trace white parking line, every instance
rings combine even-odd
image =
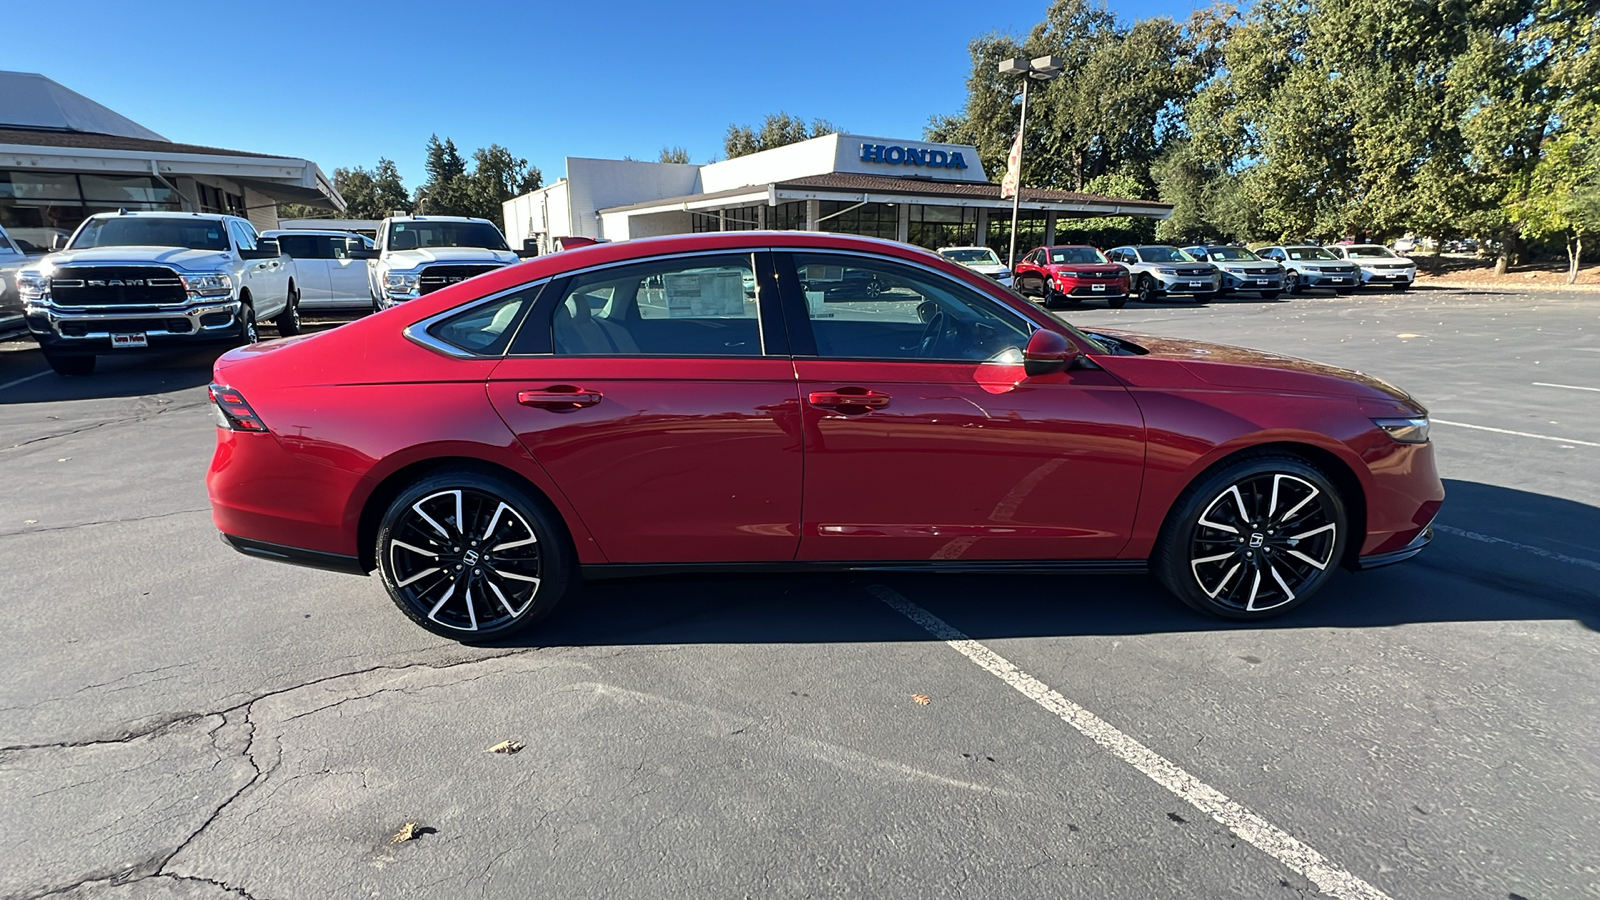
[[[1595,570],[1600,572],[1600,562],[1566,555],[1541,548],[1492,536],[1444,525],[1434,524],[1435,530],[1485,543],[1505,546],[1546,558]]]
[[[1503,429],[1433,418],[1433,423],[1529,438],[1590,447],[1600,447],[1600,443],[1560,437],[1556,437]]]
[[[51,373],[48,370],[26,377],[2,384],[0,384],[0,390],[2,390],[31,381]]]
[[[1596,392],[1600,392],[1600,388],[1567,385],[1561,384],[1551,383],[1533,382],[1533,386],[1541,386],[1574,390]]]
[[[886,586],[874,585],[869,588],[875,596],[963,655],[1157,783],[1291,869],[1311,880],[1326,894],[1345,900],[1389,900],[1386,894],[1328,860],[1318,852],[1210,786],[1024,672],[1004,658]]]

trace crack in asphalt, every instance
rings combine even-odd
[[[0,748],[0,756],[47,749],[69,749],[127,743],[216,716],[221,721],[207,733],[221,760],[238,753],[255,771],[245,783],[222,800],[200,825],[169,852],[111,872],[95,871],[67,885],[11,895],[16,900],[37,900],[97,884],[122,885],[157,877],[208,884],[249,900],[258,900],[248,891],[221,881],[166,871],[166,867],[198,838],[240,797],[262,783],[278,769],[276,764],[264,769],[254,755],[257,727],[251,716],[253,706],[261,701],[341,679],[386,672],[397,673],[418,670],[443,671],[561,648],[528,647],[467,659],[438,663],[382,664],[312,679],[295,685],[259,693],[249,699],[220,710],[179,714],[160,719],[144,728],[131,729],[114,738],[15,745]],[[237,751],[227,750],[217,744],[217,735],[232,722],[231,716],[243,712],[244,746]],[[349,701],[401,689],[385,688],[360,697],[345,698],[311,712],[322,711]],[[289,717],[285,722],[312,714],[304,713]]]
[[[94,526],[146,521],[180,515],[198,513],[207,513],[212,510],[208,507],[170,511],[171,512],[70,524],[66,525],[26,528],[22,530],[0,532],[0,538],[79,529]]]
[[[0,453],[5,453],[53,440],[85,433],[107,427],[141,423],[168,412],[195,409],[205,406],[209,401],[199,401],[183,404],[163,404],[152,410],[132,415],[127,415],[73,428],[34,437],[0,449]]]

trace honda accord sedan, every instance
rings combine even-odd
[[[685,572],[1149,573],[1195,610],[1232,619],[1262,619],[1302,604],[1340,567],[1360,569],[1401,561],[1423,549],[1443,498],[1422,405],[1372,376],[1294,358],[1192,341],[1074,328],[970,269],[910,246],[837,234],[742,232],[632,240],[562,252],[486,274],[330,331],[236,349],[217,360],[210,390],[219,428],[208,484],[216,524],[230,545],[251,556],[379,577],[397,607],[426,630],[470,641],[506,636],[540,621],[587,579]]]

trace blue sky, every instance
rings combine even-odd
[[[464,153],[496,141],[541,168],[548,183],[563,175],[565,156],[654,159],[663,146],[683,145],[696,163],[719,155],[728,124],[757,124],[770,111],[829,119],[846,131],[890,137],[918,138],[930,114],[956,111],[963,101],[970,39],[993,30],[1021,34],[1042,18],[1048,0],[980,0],[958,4],[926,0],[850,0],[566,3],[528,2],[374,2],[276,0],[266,3],[83,0],[70,5],[70,23],[57,3],[8,3],[0,69],[40,72],[176,141],[310,158],[330,174],[339,166],[372,165],[382,155],[396,160],[410,188],[422,181],[423,146],[431,133],[453,138]],[[1184,19],[1200,0],[1158,0],[1112,6],[1123,19],[1165,14]],[[21,35],[54,35],[50,40],[21,40]]]

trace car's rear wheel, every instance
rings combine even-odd
[[[378,528],[376,554],[383,583],[392,600],[410,619],[431,632],[459,640],[491,640],[519,633],[552,613],[574,580],[575,556],[555,515],[525,489],[501,477],[471,470],[451,470],[430,475],[407,488],[390,503]]]
[[[285,337],[297,335],[301,332],[301,317],[299,309],[300,297],[298,288],[291,283],[286,300],[285,308],[274,321],[280,335]]]
[[[1297,457],[1272,455],[1244,458],[1201,479],[1181,495],[1163,528],[1152,561],[1152,573],[1183,602],[1199,611],[1229,619],[1257,619],[1278,615],[1304,602],[1328,580],[1345,550],[1347,517],[1341,495],[1325,474]]]
[[[47,363],[59,376],[83,376],[91,374],[95,368],[97,358],[93,355],[59,355],[45,351],[44,356]]]

